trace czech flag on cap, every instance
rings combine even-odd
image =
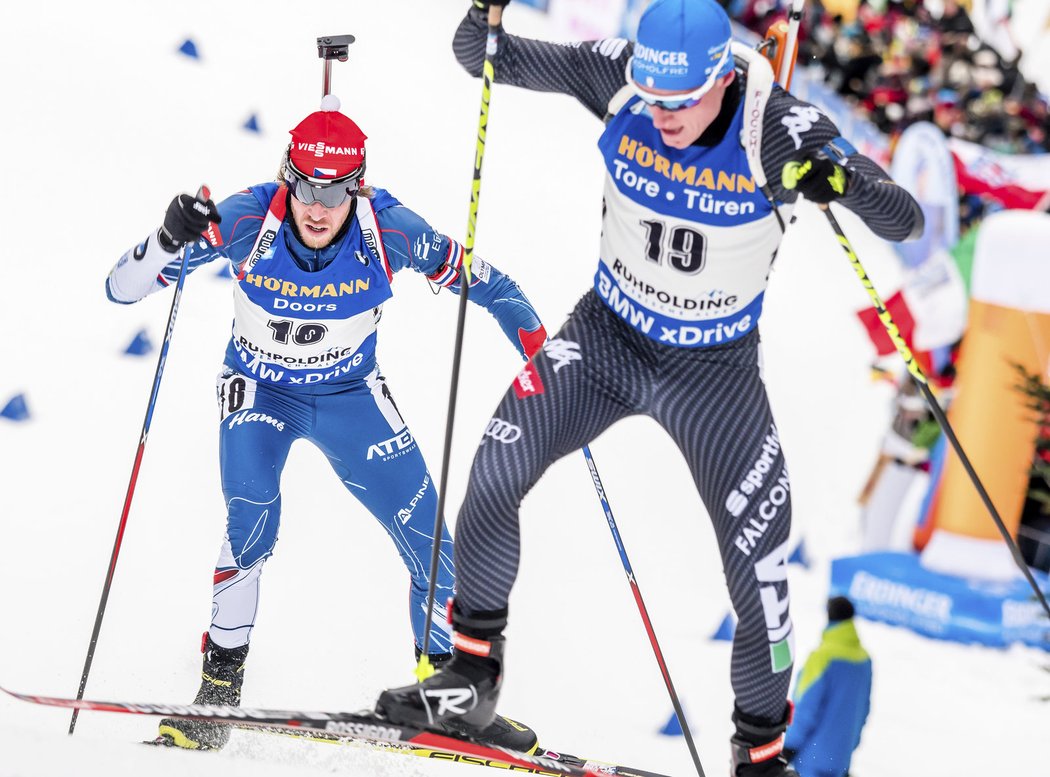
[[[338,180],[350,176],[364,166],[366,136],[352,120],[338,111],[339,101],[329,94],[322,102],[321,110],[311,114],[290,131],[292,137],[289,153],[289,159],[298,172],[318,182]]]

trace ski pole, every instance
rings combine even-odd
[[[589,446],[584,446],[582,450],[586,459],[593,483],[610,529],[625,572],[650,641],[676,715],[682,729],[690,754],[699,777],[706,777],[683,709],[681,705],[651,621],[632,567],[620,534]]]
[[[134,460],[124,503],[117,530],[89,644],[76,698],[81,701],[84,694],[110,591],[143,456],[159,391],[175,321],[185,281],[188,256],[185,245],[180,251],[181,263],[163,340],[159,355],[152,386]],[[196,195],[198,199],[210,200],[210,193],[207,187],[202,185]],[[74,709],[68,731],[69,736],[74,733],[79,710]]]
[[[984,505],[1006,543],[1015,562],[1046,612],[1050,617],[1050,606],[1031,573],[1017,545],[1010,534],[956,435],[947,417],[936,398],[921,367],[908,346],[866,272],[846,235],[827,205],[820,205],[857,275],[866,290],[882,324],[905,363],[909,372],[923,395],[932,413],[951,445]]]
[[[427,605],[420,659],[414,672],[420,682],[432,675],[435,671],[429,660],[428,654],[441,543],[444,521],[444,509],[462,353],[462,349],[475,239],[476,224],[480,193],[482,165],[484,156],[491,90],[494,79],[494,58],[497,50],[498,32],[502,14],[502,6],[490,5],[488,12],[488,30],[482,76],[482,88],[470,206],[460,281],[460,296],[454,345],[450,390],[436,513],[434,522],[433,545],[430,564]]]

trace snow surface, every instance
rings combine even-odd
[[[0,419],[0,684],[22,691],[69,696],[76,692],[155,367],[155,354],[136,360],[122,351],[141,327],[159,344],[171,294],[126,307],[107,302],[102,283],[111,263],[158,224],[170,197],[206,182],[219,197],[272,177],[290,128],[316,107],[320,96],[316,36],[355,33],[350,63],[334,65],[334,89],[369,136],[369,176],[445,231],[464,236],[480,89],[454,62],[449,44],[466,2],[443,0],[290,4],[270,1],[80,2],[3,3],[0,96],[7,177],[0,200],[8,241],[0,259],[1,401],[24,391],[33,420],[19,425]],[[535,726],[548,745],[683,776],[694,772],[683,739],[657,735],[672,710],[581,455],[554,465],[523,504],[523,564],[510,606],[509,661],[502,710]],[[213,385],[229,330],[231,288],[206,267],[188,280],[88,688],[89,699],[189,702],[197,684],[199,634],[208,624],[211,574],[225,523],[218,478]],[[792,471],[796,542],[804,539],[814,566],[790,568],[798,654],[806,657],[823,627],[829,560],[857,550],[860,535],[856,502],[889,416],[889,388],[869,382],[870,347],[854,314],[867,297],[818,212],[804,205],[776,263],[763,324],[767,381]],[[369,706],[381,688],[412,681],[405,573],[385,534],[342,487],[319,452],[304,444],[294,449],[284,475],[284,532],[267,570],[243,700],[251,706],[352,709]],[[1001,651],[928,641],[901,630],[862,621],[858,627],[876,665],[873,713],[854,761],[853,775],[1049,775],[1045,750],[1050,707],[1034,699],[1050,693],[1046,654],[1026,649]],[[591,446],[709,775],[725,775],[730,731],[729,643],[709,641],[729,607],[708,520],[674,445],[651,421],[621,422]],[[593,275],[600,217],[599,123],[567,98],[498,87],[494,89],[477,237],[478,252],[517,278],[555,332]],[[66,737],[69,713],[2,698],[0,702],[0,777],[121,774],[257,776],[438,774],[458,766],[238,732],[220,755],[157,751],[131,744],[153,735],[154,719],[84,712],[72,739]],[[379,356],[397,401],[438,474],[457,304],[450,294],[434,298],[423,279],[403,272],[384,315]],[[490,413],[519,366],[515,355],[486,313],[471,311],[448,497],[452,521],[461,500],[473,451]],[[890,250],[845,212],[840,218],[878,287],[890,294],[898,279]],[[531,10],[511,5],[506,22],[513,33],[544,37],[546,21]],[[188,36],[199,46],[199,62],[175,53]],[[261,136],[240,128],[257,113]]]

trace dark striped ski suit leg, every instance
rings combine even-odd
[[[466,613],[506,607],[519,562],[519,504],[550,464],[585,445],[618,419],[635,414],[650,415],[670,434],[686,458],[698,490],[714,524],[729,591],[738,619],[732,658],[732,682],[738,707],[753,716],[777,720],[782,717],[790,679],[791,623],[787,607],[786,556],[791,513],[787,470],[758,366],[758,333],[727,345],[701,349],[680,349],[661,345],[629,328],[590,291],[581,301],[564,327],[532,361],[532,386],[522,386],[520,377],[502,399],[474,460],[465,501],[458,518],[455,547],[458,601]]]

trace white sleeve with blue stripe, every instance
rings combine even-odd
[[[192,272],[201,266],[220,258],[236,263],[247,255],[255,241],[265,213],[255,196],[246,190],[223,200],[217,207],[222,219],[221,225],[212,225],[207,238],[203,235],[197,242],[187,245],[188,257],[187,271]],[[181,254],[164,251],[157,238],[158,228],[143,241],[126,252],[111,270],[106,281],[106,294],[111,301],[126,304],[135,302],[176,282],[181,264]]]

